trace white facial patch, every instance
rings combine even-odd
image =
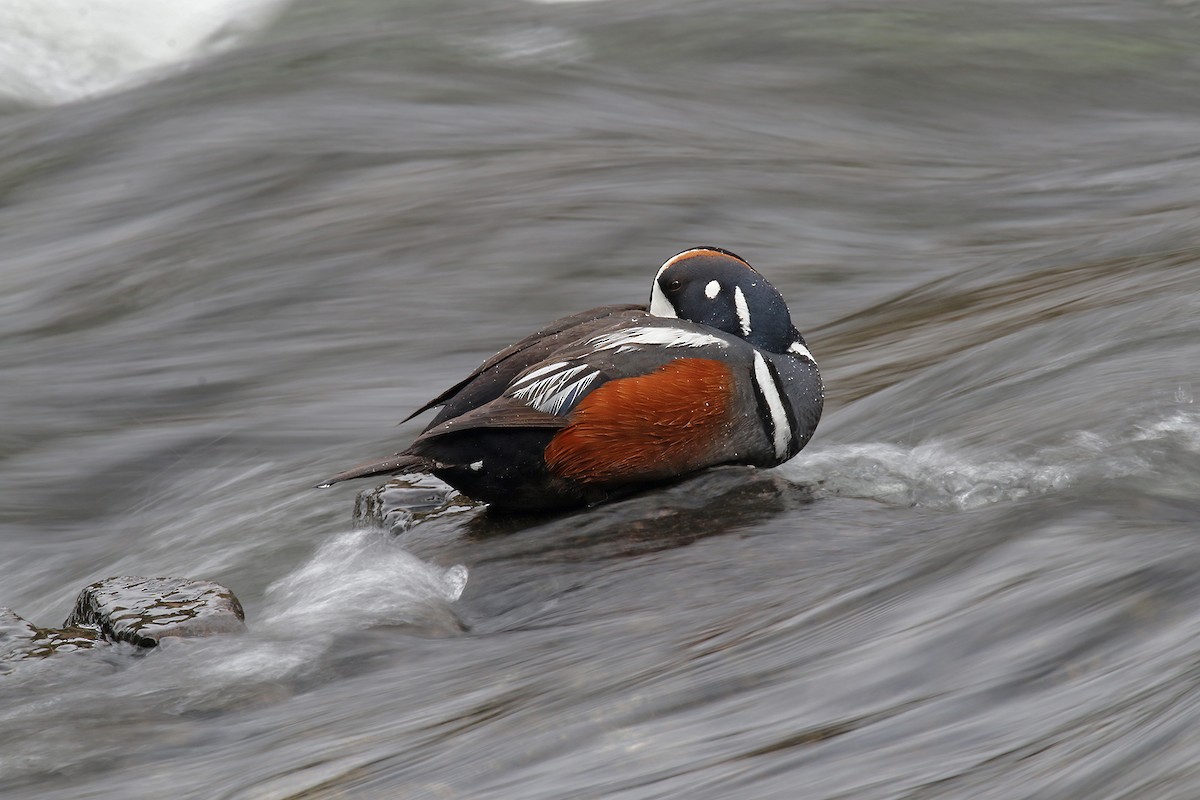
[[[808,359],[815,364],[815,359],[807,347],[799,341],[795,341],[788,347],[787,352],[790,354],[798,355]]]
[[[549,414],[557,414],[563,409],[569,407],[583,395],[599,373],[586,365],[571,366],[564,361],[534,371],[515,382],[509,391],[509,396],[521,400],[531,407]]]
[[[650,314],[654,316],[668,318],[679,318],[676,310],[669,300],[665,296],[660,285],[657,276],[652,284],[652,291],[649,309]]]
[[[705,295],[709,300],[716,298],[721,290],[720,282],[714,279],[707,284],[705,288]]]
[[[736,312],[743,337],[751,334],[751,322],[750,313],[746,299],[742,291],[741,287],[735,287],[734,295]]]
[[[644,327],[635,327],[592,338],[588,343],[596,351],[615,349],[618,354],[647,346],[676,347],[701,347],[713,345],[724,348],[728,347],[728,343],[720,338],[706,334],[668,328]]]
[[[680,258],[682,253],[673,257],[662,265],[654,278],[649,309],[650,315],[668,318],[679,318],[675,308],[665,296],[660,285],[660,280],[665,271]]]
[[[763,397],[766,401],[773,425],[773,444],[776,457],[781,459],[785,457],[788,451],[792,435],[783,400],[778,386],[761,353],[755,350],[754,378]]]

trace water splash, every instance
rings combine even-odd
[[[820,492],[839,496],[869,499],[896,505],[925,507],[940,510],[968,509],[1045,493],[1071,485],[1071,472],[1064,466],[1016,460],[977,461],[943,443],[932,442],[910,447],[881,443],[869,443],[835,446],[811,453],[789,469],[789,476],[798,481],[815,484]]]
[[[97,0],[82,5],[66,0],[10,0],[0,6],[0,96],[38,105],[54,105],[125,88],[157,77],[170,66],[226,50],[270,24],[286,6],[286,0],[220,0],[201,3],[163,3],[152,0]]]
[[[467,569],[461,565],[442,568],[422,560],[400,547],[391,536],[377,529],[364,529],[338,535],[321,547],[307,564],[267,588],[268,610],[262,621],[267,626],[283,625],[314,631],[343,629],[349,624],[357,628],[378,624],[407,624],[439,628],[448,624],[455,628],[457,620],[450,605],[460,597],[467,583]]]
[[[1180,460],[1192,461],[1200,452],[1200,414],[1180,410],[1145,419],[1115,433],[1076,432],[1056,445],[1040,448],[1023,457],[995,458],[939,439],[909,446],[886,443],[858,443],[811,448],[783,468],[789,479],[815,486],[819,493],[943,511],[971,509],[1060,492],[1083,483],[1143,478],[1155,481],[1166,491],[1190,472],[1174,468]]]

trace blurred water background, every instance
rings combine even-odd
[[[1200,390],[1200,3],[1163,0],[816,0],[527,2],[520,0],[205,2],[5,0],[0,22],[0,603],[43,625],[59,625],[83,584],[112,575],[180,575],[217,580],[236,590],[247,610],[249,636],[172,642],[147,656],[81,654],[7,665],[0,679],[0,795],[7,798],[1198,798],[1200,791]],[[461,500],[421,506],[418,487],[378,527],[353,522],[356,487],[308,488],[334,470],[402,447],[422,423],[393,424],[500,347],[556,316],[602,303],[644,301],[659,263],[698,243],[739,252],[781,288],[828,381],[828,412],[808,450],[777,471],[716,470],[672,488],[568,516],[504,524]]]

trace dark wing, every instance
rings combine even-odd
[[[568,424],[565,418],[546,413],[525,403],[510,401],[497,402],[513,379],[548,355],[597,330],[607,330],[624,322],[646,316],[643,305],[607,305],[556,320],[488,359],[467,377],[424,405],[405,420],[438,405],[444,406],[409,449],[386,458],[363,463],[330,478],[318,486],[325,487],[344,480],[378,474],[432,470],[442,465],[439,456],[453,459],[453,453],[428,445],[447,433],[483,428],[506,430],[541,430],[551,432]]]
[[[551,475],[579,483],[607,486],[668,479],[715,464],[738,461],[742,452],[756,462],[758,440],[727,442],[728,434],[745,415],[746,393],[739,390],[737,376],[746,372],[752,351],[741,341],[690,324],[645,317],[629,321],[614,320],[593,329],[586,340],[576,337],[515,377],[499,397],[428,428],[410,450],[441,462],[490,464],[479,443],[512,453],[502,442],[535,441],[544,449],[544,465]],[[472,438],[455,435],[470,430]]]
[[[514,428],[543,428],[552,429],[561,428],[569,424],[566,417],[548,413],[505,397],[501,397],[429,428],[414,441],[414,447],[420,442],[448,434],[483,428],[495,429]]]
[[[430,430],[447,420],[479,407],[500,396],[513,379],[567,342],[587,335],[590,330],[610,326],[615,318],[635,312],[645,312],[645,305],[624,304],[602,306],[555,320],[489,358],[469,375],[428,402],[407,417],[406,421],[436,406],[445,406],[425,430]]]

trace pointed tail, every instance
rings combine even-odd
[[[319,484],[314,488],[326,488],[343,481],[380,474],[389,474],[413,472],[428,470],[433,467],[433,462],[423,457],[409,454],[401,453],[383,460],[370,461],[356,466],[337,474]]]

